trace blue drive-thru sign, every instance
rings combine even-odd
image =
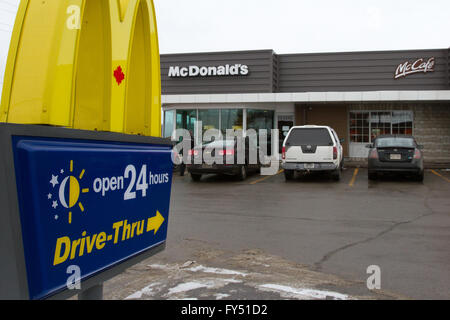
[[[74,265],[80,267],[82,281],[164,243],[166,239],[172,179],[172,163],[171,158],[172,146],[99,141],[13,136],[12,139],[23,243],[29,293],[30,299],[42,299],[66,289],[68,267]]]

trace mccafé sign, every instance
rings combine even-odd
[[[169,70],[168,77],[172,78],[176,78],[197,77],[201,77],[222,76],[220,77],[229,76],[247,76],[249,73],[249,66],[240,64],[231,65],[227,64],[222,66],[198,66],[194,65],[187,67],[174,66],[170,66]]]
[[[436,58],[432,57],[427,60],[422,58],[418,59],[413,62],[407,61],[399,65],[396,70],[394,78],[396,79],[403,78],[412,74],[421,73],[425,73],[434,72],[435,63],[435,59]]]

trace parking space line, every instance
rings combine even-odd
[[[250,185],[254,185],[261,182],[266,180],[270,178],[278,175],[284,172],[284,169],[282,169],[278,171],[277,174],[273,175],[266,176],[262,178],[257,180],[250,183]]]
[[[359,168],[355,168],[352,179],[351,180],[349,184],[350,187],[353,187],[355,182],[356,182],[356,179],[359,172]]]
[[[447,182],[449,182],[450,184],[450,179],[449,179],[446,177],[442,175],[436,171],[435,170],[431,170],[432,173],[441,178]]]

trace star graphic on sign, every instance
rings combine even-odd
[[[57,201],[53,201],[52,207],[55,209],[59,206],[58,205]]]
[[[64,174],[64,170],[62,168],[60,172],[62,174]]]
[[[58,180],[58,176],[56,176],[52,175],[52,179],[50,180],[50,184],[54,185],[53,186],[53,188],[58,184],[59,184]]]
[[[55,220],[58,220],[59,216],[57,215],[55,215],[54,219],[55,217]]]
[[[49,193],[47,196],[49,200],[52,199],[52,194]]]

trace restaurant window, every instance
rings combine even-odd
[[[225,136],[226,134],[227,129],[238,130],[243,130],[243,110],[241,109],[222,109],[221,112],[221,130],[223,135]]]
[[[202,123],[202,135],[208,130],[215,129],[219,130],[220,121],[219,120],[219,110],[217,109],[208,109],[206,110],[200,110],[198,111],[199,117],[199,121],[203,122]]]
[[[374,141],[375,138],[380,135],[391,134],[392,132],[392,116],[391,112],[371,112],[370,118],[371,134],[371,141]]]
[[[248,109],[247,112],[247,129],[256,129],[254,130],[258,131],[261,129],[266,129],[270,130],[273,129],[274,121],[274,111],[266,110],[262,110]]]
[[[263,110],[247,109],[247,129],[255,129],[258,136],[258,145],[259,143],[259,130],[263,129],[267,129],[267,152],[270,156],[272,152],[272,145],[271,141],[272,137],[271,135],[271,131],[274,127],[274,111],[267,110]]]
[[[412,135],[413,133],[413,114],[412,112],[404,111],[394,111],[392,114],[392,133],[395,134],[401,134]]]
[[[351,142],[358,143],[369,143],[370,139],[369,134],[369,112],[350,112],[350,138]]]
[[[352,111],[350,114],[350,141],[353,143],[372,143],[378,135],[391,134],[402,134],[413,135],[413,115],[412,111]]]
[[[176,115],[176,129],[185,129],[189,131],[193,134],[195,129],[195,125],[197,120],[197,112],[196,108],[191,110],[177,110]]]
[[[175,111],[173,110],[168,110],[170,111],[165,111],[164,116],[164,132],[163,137],[166,138],[171,137],[173,133],[174,127],[174,121]]]

